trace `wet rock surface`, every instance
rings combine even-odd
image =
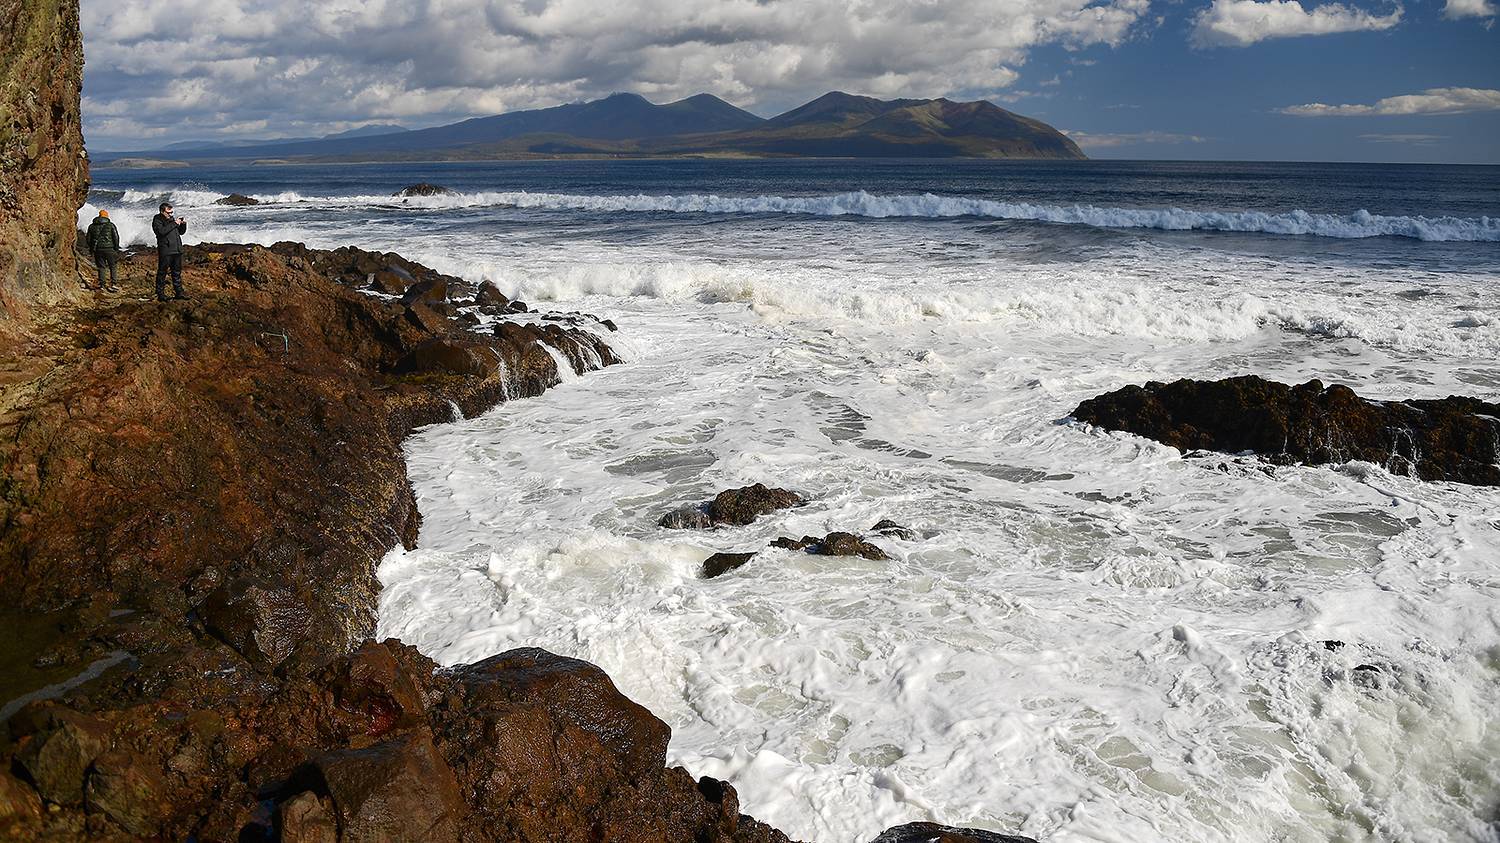
[[[703,578],[708,579],[717,577],[743,566],[752,560],[756,554],[752,552],[735,553],[729,552],[722,552],[711,555],[702,563],[701,574]]]
[[[738,526],[748,525],[760,516],[777,510],[801,505],[806,501],[799,495],[786,489],[772,488],[758,483],[750,486],[722,491],[711,501],[704,504],[684,506],[666,514],[658,522],[659,526],[670,528],[692,528],[701,529],[725,525]]]
[[[873,560],[884,560],[890,558],[882,549],[853,534],[845,532],[832,532],[823,537],[803,536],[800,540],[787,537],[780,537],[772,542],[771,546],[779,548],[804,551],[813,555],[836,556],[856,556]]]
[[[392,195],[400,197],[419,197],[445,195],[452,195],[456,192],[445,187],[425,182],[421,182],[403,188]]]
[[[1003,834],[983,830],[958,828],[925,822],[916,822],[886,830],[870,843],[1038,843],[1033,838]]]
[[[254,206],[262,203],[257,199],[237,193],[233,193],[214,201],[215,205],[240,207],[249,206]]]
[[[1072,414],[1076,419],[1109,429],[1134,433],[1186,451],[1198,449],[1231,453],[1251,451],[1270,461],[1316,465],[1360,460],[1378,464],[1392,472],[1431,481],[1442,480],[1481,485],[1500,485],[1500,405],[1457,396],[1442,399],[1380,402],[1364,399],[1343,385],[1326,386],[1316,379],[1295,387],[1250,375],[1216,381],[1183,380],[1126,387],[1083,402]]]

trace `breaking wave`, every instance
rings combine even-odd
[[[1083,225],[1102,228],[1135,228],[1177,231],[1214,231],[1341,238],[1402,237],[1425,241],[1500,242],[1500,216],[1477,217],[1380,215],[1361,210],[1348,214],[1315,213],[1299,210],[1280,212],[1097,207],[1090,205],[1052,205],[947,196],[934,194],[880,195],[862,191],[816,196],[722,196],[711,194],[657,195],[582,195],[553,193],[484,191],[425,197],[399,197],[386,195],[306,196],[292,191],[254,196],[263,202],[277,205],[294,204],[435,208],[486,207],[619,213],[783,214],[877,218],[945,218],[968,217]],[[222,195],[197,188],[126,192],[124,202],[156,201],[165,195],[182,205],[206,204]]]

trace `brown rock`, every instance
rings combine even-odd
[[[1201,449],[1233,453],[1252,451],[1271,460],[1320,464],[1362,460],[1382,465],[1392,472],[1432,480],[1444,480],[1482,485],[1500,485],[1500,405],[1463,397],[1393,402],[1368,402],[1343,385],[1326,387],[1317,379],[1295,387],[1248,375],[1217,381],[1180,380],[1169,384],[1151,382],[1142,387],[1133,385],[1083,402],[1072,414],[1076,419],[1110,429],[1142,435],[1183,450]]]
[[[713,524],[747,525],[759,516],[779,509],[800,505],[804,500],[795,493],[782,489],[769,488],[759,483],[749,486],[720,492],[706,508],[709,517]]]
[[[453,775],[426,734],[419,731],[363,749],[331,752],[314,759],[312,764],[325,785],[338,819],[342,843],[407,840],[454,841],[460,839],[464,809]]]
[[[368,274],[366,282],[370,289],[390,295],[403,295],[411,285],[415,283],[415,278],[403,267],[396,265],[389,265],[376,270]]]
[[[55,725],[33,735],[16,756],[17,761],[43,798],[62,805],[77,805],[83,801],[85,773],[90,765],[109,746],[106,725],[95,718],[68,711],[57,712],[59,720]]]
[[[403,646],[393,640],[380,644],[367,640],[334,671],[330,684],[341,709],[359,716],[365,721],[367,735],[378,736],[398,727],[410,726],[424,721],[425,708],[420,690],[409,672],[396,659],[392,650]]]
[[[237,193],[233,193],[214,201],[215,205],[243,207],[244,206],[253,206],[261,204],[257,199]]]
[[[909,541],[916,538],[916,533],[911,529],[888,519],[883,519],[870,528],[873,532],[903,540]]]
[[[309,632],[311,611],[304,598],[289,584],[264,575],[238,577],[213,590],[198,610],[208,629],[250,661],[262,667],[274,667],[289,658]]]
[[[8,772],[0,771],[0,837],[6,836],[7,829],[16,827],[39,820],[43,812],[43,807],[40,797],[32,788]]]
[[[448,282],[443,276],[433,276],[417,281],[408,287],[402,295],[401,300],[402,304],[409,305],[419,302],[431,304],[446,302],[448,294]]]
[[[499,365],[499,358],[490,347],[479,342],[441,338],[433,338],[420,344],[397,362],[393,370],[400,374],[448,374],[452,375],[486,377],[495,373]]]
[[[1010,835],[975,829],[956,828],[927,822],[916,822],[888,829],[875,838],[871,843],[1038,843],[1034,839],[1015,835]]]
[[[795,550],[804,550],[809,554],[832,556],[856,556],[873,560],[884,560],[890,558],[883,550],[853,534],[845,532],[832,532],[821,538],[806,535],[799,540],[795,540],[788,537],[781,537],[770,543],[774,547]]]
[[[727,553],[721,552],[709,556],[702,564],[702,575],[704,579],[714,578],[747,564],[756,554],[752,552],[746,553]]]
[[[480,282],[472,304],[483,306],[491,306],[503,308],[507,307],[510,302],[508,298],[502,294],[496,285],[488,279]]]
[[[338,837],[332,806],[326,797],[321,798],[311,792],[302,792],[277,805],[275,828],[282,843],[337,843]]]
[[[658,525],[665,528],[678,529],[710,529],[713,525],[712,520],[708,514],[706,506],[694,505],[690,505],[681,507],[666,514],[658,521]]]
[[[112,751],[97,757],[88,777],[86,804],[91,813],[103,813],[134,835],[147,836],[157,832],[170,809],[168,788],[159,770],[143,759],[126,752]]]

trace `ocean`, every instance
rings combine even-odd
[[[918,819],[1028,834],[1044,841],[1500,841],[1500,489],[1417,481],[1369,464],[1279,468],[1242,456],[1191,454],[1069,420],[1079,401],[1130,383],[1249,375],[1344,384],[1371,398],[1500,397],[1500,167],[1248,163],[892,161],[529,161],[525,162],[98,170],[81,223],[108,207],[126,240],[145,244],[156,203],[169,197],[190,223],[187,239],[387,249],[548,309],[586,311],[619,323],[608,339],[628,363],[568,381],[543,396],[416,432],[404,445],[424,520],[418,547],[384,559],[379,629],[450,665],[529,645],[591,661],[673,728],[669,760],[736,786],[743,810],[803,840],[862,843],[887,826]],[[811,503],[713,533],[657,527],[662,513],[756,481],[799,491]],[[873,537],[892,559],[827,558],[764,548],[774,537],[865,531],[884,518],[914,529],[911,540]],[[749,565],[710,581],[697,572],[711,552],[762,550]],[[391,193],[418,180],[445,185],[457,195],[400,200]],[[231,191],[264,201],[243,209],[210,204]]]

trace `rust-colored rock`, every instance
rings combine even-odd
[[[54,724],[30,736],[15,757],[16,762],[35,786],[38,793],[48,801],[62,805],[78,805],[83,801],[86,772],[95,759],[109,747],[107,728],[100,719],[64,710],[52,714]]]
[[[89,181],[80,122],[80,91],[83,59],[77,0],[0,0],[0,17],[5,33],[0,42],[0,337],[16,336],[35,306],[78,299],[82,289],[75,274],[76,211],[84,203]]]
[[[414,732],[362,749],[343,749],[321,755],[311,762],[336,811],[340,843],[379,843],[402,840],[441,842],[461,840],[465,809],[451,771],[424,732]]]
[[[1443,399],[1379,402],[1363,399],[1343,385],[1325,386],[1317,379],[1294,387],[1250,375],[1216,381],[1181,380],[1168,384],[1150,382],[1143,386],[1129,386],[1084,402],[1071,414],[1078,420],[1147,437],[1183,450],[1200,449],[1233,453],[1252,451],[1272,461],[1323,464],[1360,460],[1379,464],[1393,472],[1430,480],[1444,480],[1482,485],[1500,485],[1500,405],[1458,396]]]
[[[103,754],[95,760],[89,773],[86,791],[86,805],[91,813],[104,814],[130,833],[142,837],[155,835],[171,811],[168,786],[160,770],[151,761],[126,752],[114,751]]]

